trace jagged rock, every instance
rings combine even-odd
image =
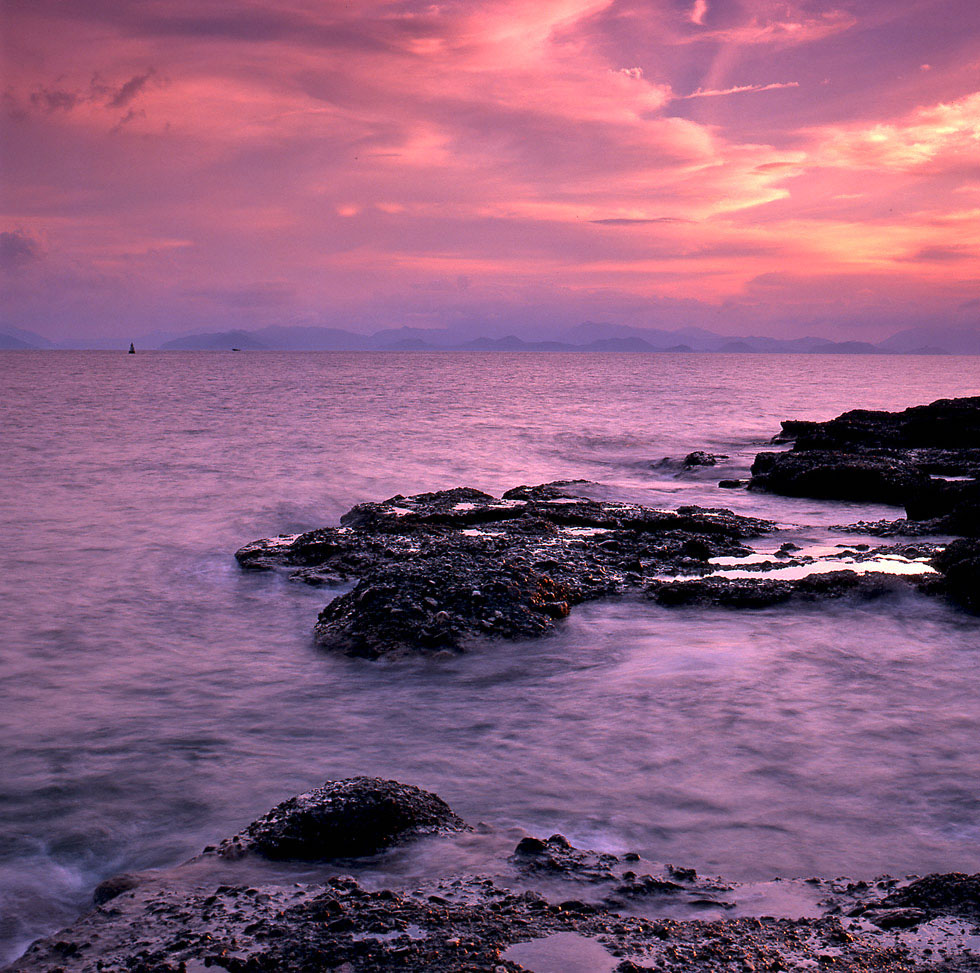
[[[929,482],[928,476],[909,463],[885,457],[811,450],[802,452],[762,453],[757,455],[753,464],[750,489],[763,489],[783,495],[890,504],[902,506],[915,490],[924,488]]]
[[[221,857],[234,859],[251,851],[268,859],[313,861],[352,858],[373,854],[406,838],[425,834],[463,830],[467,826],[440,797],[414,786],[376,778],[357,777],[326,782],[323,786],[284,801],[235,836],[222,842],[214,853]]]
[[[586,498],[568,492],[574,481],[514,488],[499,499],[467,487],[358,505],[341,518],[341,526],[253,542],[237,552],[236,558],[245,569],[287,568],[295,579],[314,584],[356,580],[354,589],[334,599],[319,615],[314,636],[320,645],[367,658],[408,651],[457,650],[476,637],[529,638],[546,634],[575,604],[642,586],[662,570],[682,571],[716,556],[740,556],[751,552],[741,542],[775,528],[769,522],[736,515],[726,509],[689,506],[670,511]]]
[[[404,564],[382,567],[348,593],[332,601],[320,614],[314,632],[317,643],[325,647],[338,648],[354,656],[374,658],[410,647],[430,650],[459,648],[467,637],[489,634],[510,639],[537,637],[548,631],[557,619],[567,617],[571,606],[596,593],[593,588],[556,581],[539,571],[510,562],[476,557],[435,556]]]

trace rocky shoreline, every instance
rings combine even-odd
[[[364,777],[332,782],[284,802],[234,836],[170,871],[119,876],[97,887],[94,910],[58,934],[36,943],[8,969],[17,973],[194,973],[209,968],[241,973],[398,970],[425,973],[458,971],[635,973],[646,970],[727,973],[818,970],[952,973],[980,969],[980,875],[949,874],[872,880],[816,879],[740,885],[698,875],[695,869],[575,848],[562,835],[522,837],[509,851],[483,861],[485,871],[435,876],[426,883],[372,882],[363,862],[377,866],[392,849],[438,841],[442,852],[485,826],[470,827],[434,794],[397,782]]]
[[[749,885],[699,876],[694,869],[573,847],[563,836],[521,836],[502,851],[503,831],[466,822],[436,795],[393,781],[353,777],[290,798],[250,825],[174,869],[113,877],[95,889],[94,910],[60,933],[36,943],[9,970],[54,973],[197,973],[212,966],[239,973],[328,970],[483,971],[774,971],[980,971],[980,875],[807,879]],[[579,604],[607,597],[630,597],[664,607],[706,605],[749,610],[795,600],[878,597],[909,589],[949,599],[968,610],[980,610],[980,398],[940,401],[897,413],[851,412],[825,423],[787,421],[774,443],[791,448],[758,454],[748,488],[790,495],[905,505],[906,518],[838,528],[891,543],[843,543],[811,550],[786,540],[779,524],[716,507],[660,509],[594,498],[595,485],[578,480],[517,487],[498,498],[468,487],[357,505],[334,527],[251,542],[235,554],[243,570],[284,572],[295,581],[336,590],[313,627],[321,647],[368,659],[407,654],[454,653],[497,639],[532,639],[549,634]],[[403,883],[384,869],[389,856],[433,842],[449,862],[462,842],[492,845],[480,871],[464,868]],[[711,468],[713,456],[700,450],[684,458],[684,467]],[[726,490],[747,485],[726,479]]]

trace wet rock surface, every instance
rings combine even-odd
[[[905,506],[909,521],[929,521],[932,531],[978,536],[980,527],[980,396],[955,399],[943,399],[894,413],[856,409],[826,422],[787,421],[773,442],[793,444],[791,451],[759,453],[752,469],[752,488],[794,496],[874,502]]]
[[[235,836],[222,842],[212,853],[224,858],[237,858],[251,852],[269,859],[314,861],[352,858],[373,854],[398,842],[420,835],[462,830],[468,826],[440,798],[417,787],[379,778],[357,777],[328,783],[283,802]]]
[[[771,522],[736,515],[723,508],[679,507],[675,512],[575,496],[582,483],[566,482],[518,487],[498,498],[467,487],[358,505],[342,517],[340,527],[253,542],[235,554],[245,569],[285,568],[295,579],[316,585],[357,580],[352,590],[334,599],[320,614],[314,630],[319,645],[370,659],[403,652],[458,650],[476,637],[529,638],[545,634],[579,602],[642,589],[656,574],[702,568],[710,557],[751,554],[743,542],[773,530]]]
[[[907,580],[880,574],[861,575],[849,570],[815,574],[792,580],[785,580],[762,577],[747,579],[701,578],[652,584],[648,590],[649,597],[661,605],[670,606],[695,605],[715,605],[733,608],[763,608],[796,599],[804,602],[853,596],[868,599],[891,594],[907,586]]]
[[[503,973],[542,969],[527,956],[547,956],[550,971],[589,954],[601,969],[625,973],[643,970],[732,972],[815,970],[955,973],[979,968],[977,899],[980,877],[955,873],[901,881],[881,877],[874,882],[816,879],[743,885],[700,877],[693,869],[647,862],[635,854],[618,855],[575,848],[561,834],[545,839],[526,836],[504,861],[486,861],[493,874],[446,875],[423,884],[369,884],[355,875],[305,873],[303,881],[269,875],[252,885],[246,858],[201,857],[164,873],[146,873],[67,929],[35,944],[9,969],[35,973],[94,973],[99,970],[135,973],[196,973],[206,968],[245,973],[397,970],[433,973],[472,971]],[[289,800],[242,832],[254,836],[268,832],[269,823],[291,817]],[[209,861],[220,862],[220,878],[202,869]],[[349,787],[362,793],[368,778],[355,778]],[[366,845],[380,845],[387,828],[382,822],[377,840]],[[408,787],[412,801],[425,793]],[[309,794],[292,800],[307,804]]]

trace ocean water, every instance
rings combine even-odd
[[[239,571],[231,555],[250,539],[330,524],[356,502],[467,484],[496,494],[521,483],[583,476],[612,496],[663,507],[696,502],[774,518],[804,542],[827,542],[829,525],[901,515],[895,508],[788,499],[716,488],[718,478],[742,476],[784,418],[829,418],[851,407],[893,408],[980,391],[978,358],[715,355],[368,354],[0,352],[0,514],[5,562],[0,577],[0,961],[86,909],[94,884],[117,871],[174,865],[290,795],[333,777],[363,774],[392,777],[433,789],[469,820],[541,834],[562,831],[576,844],[643,855],[737,878],[980,870],[980,620],[909,593],[874,602],[745,612],[663,609],[633,599],[579,607],[555,637],[527,644],[487,643],[458,658],[372,663],[323,653],[311,644],[311,623],[332,592]],[[694,448],[728,455],[718,467],[682,473],[678,461]]]

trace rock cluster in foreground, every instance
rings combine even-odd
[[[208,967],[233,973],[306,973],[396,970],[423,973],[474,971],[501,973],[563,968],[562,963],[593,957],[596,973],[637,973],[644,970],[726,973],[809,970],[959,973],[979,968],[980,875],[945,874],[900,881],[882,876],[873,882],[817,879],[784,883],[792,901],[811,904],[774,915],[771,902],[762,902],[767,914],[755,915],[764,885],[746,886],[700,877],[693,869],[650,863],[633,854],[620,856],[577,849],[559,834],[543,840],[526,836],[505,860],[486,862],[493,875],[461,874],[435,880],[424,887],[376,886],[384,858],[368,859],[375,879],[369,886],[355,876],[361,864],[349,855],[351,844],[336,842],[337,829],[353,828],[363,848],[382,848],[392,840],[452,841],[464,824],[437,796],[393,781],[357,778],[325,785],[282,804],[240,834],[235,856],[219,853],[237,843],[232,838],[170,872],[136,875],[67,930],[34,944],[10,969],[19,973],[187,973]],[[327,861],[319,875],[268,872],[255,885],[247,861],[264,857],[320,859],[330,847],[343,850],[345,875]],[[375,836],[360,809],[388,801],[398,811],[394,836],[388,818],[377,818]],[[208,861],[221,865],[220,881],[206,868]],[[266,842],[270,829],[289,841]]]

